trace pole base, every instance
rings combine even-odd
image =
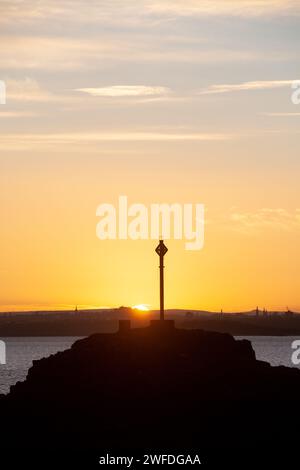
[[[173,320],[151,320],[150,323],[150,327],[154,329],[161,330],[171,330],[175,328],[175,321]]]

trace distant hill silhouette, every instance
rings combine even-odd
[[[142,313],[138,314],[128,307],[120,307],[119,309],[99,310],[91,310],[85,311],[79,310],[67,311],[9,313],[0,313],[0,337],[19,336],[87,336],[98,332],[107,333],[117,331],[119,319],[131,319],[135,326],[147,326],[150,319],[159,319],[159,311],[149,311],[146,315]],[[300,314],[288,314],[288,312],[270,312],[264,315],[261,311],[259,316],[255,316],[255,311],[241,314],[212,313],[202,311],[166,310],[166,317],[175,320],[177,326],[181,328],[193,328],[232,334],[238,336],[262,335],[269,336],[276,336],[283,335],[287,336],[300,335]]]
[[[0,397],[1,420],[7,432],[3,438],[2,448],[51,449],[77,449],[101,452],[120,449],[121,455],[153,449],[157,452],[169,450],[185,453],[196,448],[205,460],[232,459],[241,451],[247,461],[263,450],[268,457],[299,445],[300,433],[299,422],[300,370],[281,367],[272,367],[265,362],[257,361],[250,342],[245,340],[238,341],[228,334],[173,328],[172,322],[154,322],[150,328],[129,329],[125,321],[117,334],[97,334],[78,341],[68,350],[34,362],[26,380],[13,386],[9,395]]]

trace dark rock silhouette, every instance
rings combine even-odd
[[[232,452],[233,457],[239,449],[247,449],[250,456],[258,449],[290,448],[298,444],[300,435],[299,422],[300,371],[292,368],[276,367],[255,359],[255,354],[249,341],[238,341],[228,334],[207,332],[200,330],[185,330],[175,329],[172,323],[157,321],[150,328],[129,329],[126,322],[121,324],[120,332],[113,334],[97,334],[78,341],[68,350],[35,362],[29,372],[26,381],[13,386],[9,395],[1,398],[0,407],[1,417],[7,428],[5,447],[84,449],[122,449],[126,456],[128,449],[140,450],[153,449],[157,452],[173,449],[177,452],[196,449],[216,458],[221,456],[215,451]]]

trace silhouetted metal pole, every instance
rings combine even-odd
[[[160,261],[159,270],[160,268],[160,320],[164,320],[164,261],[163,259],[168,250],[166,246],[164,244],[163,240],[160,240],[158,245],[155,251],[159,255]]]

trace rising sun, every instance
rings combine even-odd
[[[149,311],[149,307],[148,309],[149,306],[146,304],[137,304],[139,305],[135,305],[132,307],[134,310],[145,311]]]

